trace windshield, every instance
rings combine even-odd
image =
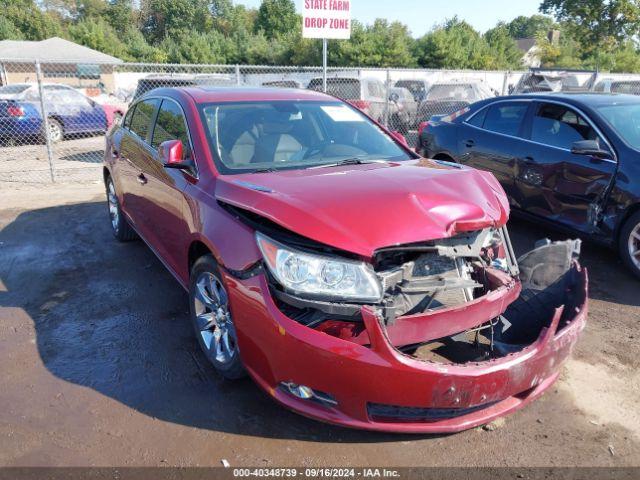
[[[426,91],[424,82],[415,80],[400,80],[395,83],[395,87],[408,89],[416,102],[420,102],[425,99]]]
[[[409,90],[410,92],[415,93],[424,93],[425,89],[424,83],[420,81],[406,81],[400,80],[395,83],[395,87],[405,88]]]
[[[474,101],[475,95],[472,85],[464,84],[458,85],[434,85],[429,91],[426,99],[433,101],[442,101],[455,100]]]
[[[203,122],[206,126],[208,139],[219,169],[223,173],[234,173],[293,168],[303,168],[356,160],[360,162],[394,160],[407,160],[413,157],[386,134],[357,110],[341,102],[312,102],[274,101],[264,102],[205,104],[200,106]]]
[[[6,86],[0,87],[0,95],[14,95],[22,93],[30,87],[30,85],[8,85]]]
[[[618,134],[621,137],[634,149],[640,150],[640,103],[627,104],[603,106],[598,108],[599,112]]]
[[[640,95],[640,85],[634,82],[613,82],[610,89],[612,93],[622,93],[627,94]]]

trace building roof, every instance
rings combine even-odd
[[[45,62],[57,61],[62,62],[93,63],[123,63],[120,59],[58,37],[53,37],[48,39],[40,41],[20,41],[6,40],[0,41],[0,61],[5,60],[23,60],[32,61],[39,60]]]
[[[517,45],[519,49],[525,53],[530,51],[536,44],[536,39],[534,38],[521,38],[516,40]]]

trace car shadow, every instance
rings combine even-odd
[[[104,160],[104,149],[90,151],[61,155],[59,159],[65,161],[70,161],[88,163],[102,163]]]
[[[200,351],[189,320],[187,294],[142,241],[120,244],[112,237],[104,202],[60,206],[24,212],[0,231],[0,308],[23,308],[34,323],[37,351],[46,369],[58,378],[94,390],[154,419],[215,431],[262,437],[294,439],[322,442],[382,442],[415,439],[413,435],[382,434],[352,430],[320,423],[293,413],[277,404],[250,380],[231,382],[222,380]]]
[[[96,391],[155,419],[205,429],[260,437],[296,439],[321,442],[386,442],[418,438],[412,435],[383,434],[350,430],[313,421],[293,413],[278,405],[249,380],[232,383],[220,378],[202,355],[188,320],[187,295],[143,242],[118,243],[111,236],[105,204],[96,202],[53,207],[24,212],[0,231],[0,288],[0,308],[22,308],[34,323],[38,353],[44,366],[58,378]],[[615,262],[615,256],[589,247],[585,263],[598,260],[598,268],[592,268],[595,286],[627,274]],[[518,222],[511,228],[517,250],[521,253],[542,236],[534,227]],[[615,301],[639,303],[624,292]],[[602,264],[609,274],[597,273]]]

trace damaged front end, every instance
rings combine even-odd
[[[534,250],[516,260],[506,227],[467,232],[447,239],[381,249],[375,253],[370,274],[379,282],[379,292],[368,291],[376,300],[362,298],[348,301],[338,289],[333,298],[325,292],[319,295],[296,291],[295,281],[286,288],[281,276],[309,275],[308,271],[300,272],[301,264],[296,264],[296,273],[278,271],[275,258],[272,262],[267,261],[271,292],[282,312],[302,324],[333,336],[369,347],[372,339],[363,319],[362,308],[366,305],[374,311],[389,343],[401,353],[417,359],[448,364],[462,364],[499,358],[524,349],[538,338],[542,331],[550,327],[557,309],[563,309],[558,329],[561,329],[586,300],[585,287],[586,277],[579,265],[580,240],[551,243],[545,240],[539,243]],[[283,247],[277,242],[259,236],[259,243],[267,260],[270,254],[263,245],[270,242],[275,250]],[[319,256],[319,263],[328,261]]]
[[[506,227],[491,227],[458,234],[445,239],[377,249],[369,260],[317,243],[265,221],[244,217],[255,228],[257,241],[263,256],[263,268],[244,281],[245,294],[237,302],[251,302],[255,292],[261,292],[265,305],[242,340],[265,353],[245,361],[250,374],[280,402],[305,415],[343,425],[374,430],[416,432],[453,432],[479,425],[511,412],[537,397],[555,381],[587,320],[587,275],[578,262],[581,241],[539,242],[535,249],[516,260]],[[273,319],[277,328],[272,330],[267,319]],[[263,348],[253,339],[260,337],[265,344]],[[245,359],[252,349],[244,349]]]

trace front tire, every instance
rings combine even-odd
[[[45,132],[48,134],[49,138],[52,143],[58,143],[64,139],[64,130],[62,124],[57,120],[53,118],[48,118],[48,132]]]
[[[635,276],[640,280],[640,212],[637,212],[629,218],[624,225],[621,231],[619,241],[619,247],[620,255],[624,263]]]
[[[106,181],[107,199],[108,208],[113,234],[116,239],[121,242],[127,242],[137,238],[137,234],[129,224],[122,211],[115,189],[114,183],[111,177],[109,176]]]
[[[197,260],[191,269],[189,291],[190,313],[196,336],[204,354],[218,372],[226,379],[233,380],[245,377],[246,373],[240,357],[235,327],[229,305],[229,298],[216,262],[211,255],[205,255]]]

